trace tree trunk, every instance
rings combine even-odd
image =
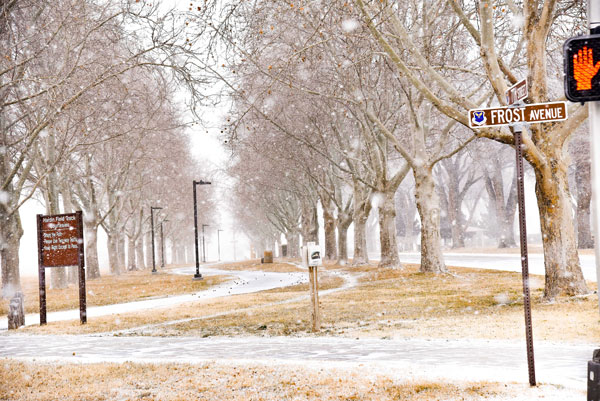
[[[516,247],[514,228],[515,215],[517,210],[517,197],[516,190],[517,186],[516,173],[514,175],[506,202],[502,201],[499,212],[501,217],[499,221],[501,229],[501,234],[499,244],[499,248]]]
[[[589,292],[581,271],[577,249],[572,214],[566,169],[563,163],[548,163],[547,167],[535,168],[536,182],[535,187],[539,210],[545,262],[545,286],[544,297],[550,301],[561,295],[576,295],[585,294]]]
[[[145,241],[146,267],[149,269],[153,268],[152,267],[152,263],[153,257],[152,252],[152,234],[149,230],[144,237]]]
[[[421,264],[420,271],[425,272],[442,273],[447,271],[444,261],[441,247],[440,224],[440,204],[438,195],[435,188],[432,172],[430,167],[421,167],[413,168],[413,172],[415,180],[415,195],[417,207],[421,222]]]
[[[135,242],[136,266],[138,270],[142,270],[146,269],[146,265],[144,259],[144,257],[143,236],[139,235],[138,236]]]
[[[354,249],[353,264],[354,266],[367,264],[369,262],[367,244],[366,225],[372,206],[370,200],[370,192],[365,188],[356,180],[353,181],[353,195],[354,199],[353,206],[353,214],[352,218],[354,225]]]
[[[56,160],[56,147],[54,131],[50,129],[45,141],[45,155],[48,166],[52,166],[47,173],[45,180],[45,186],[42,187],[42,192],[44,197],[46,209],[46,214],[51,215],[55,215],[60,213],[59,197],[58,178],[56,170],[53,165]],[[63,289],[68,287],[68,276],[66,267],[55,267],[50,270],[50,288],[59,289]]]
[[[159,230],[157,240],[157,255],[158,253],[157,260],[157,265],[163,267],[163,260],[164,262],[165,267],[167,263],[165,253],[165,245],[166,239],[164,238],[164,234],[161,238],[161,232],[159,227]]]
[[[302,214],[301,218],[303,243],[311,242],[318,243],[318,232],[319,228],[317,214],[317,210],[316,205],[311,204],[305,207]]]
[[[60,183],[60,193],[62,197],[63,205],[63,213],[74,213],[75,209],[72,198],[72,194],[70,188],[67,184],[67,181],[63,179]],[[79,266],[72,266],[68,268],[68,284],[78,284],[79,272]]]
[[[55,289],[63,289],[68,288],[68,273],[66,267],[55,267],[50,269],[50,288]],[[54,210],[47,213],[51,215],[58,214],[60,210]]]
[[[330,260],[335,260],[338,256],[338,251],[336,241],[336,220],[333,214],[333,209],[324,205],[323,208],[324,225],[325,237],[325,259]]]
[[[448,193],[448,204],[447,213],[451,234],[452,248],[464,248],[465,244],[465,220],[464,215],[460,209],[462,205],[462,200],[459,195],[459,185],[458,178],[453,174],[449,173],[451,184],[449,184]]]
[[[453,219],[451,224],[452,244],[452,248],[465,248],[465,232],[463,222],[464,224],[464,219],[460,219],[460,216],[455,216],[459,219]]]
[[[126,237],[124,234],[120,233],[117,236],[117,243],[116,241],[117,249],[117,259],[119,270],[122,271],[126,268]]]
[[[93,222],[88,222],[90,223],[84,224],[86,247],[85,251],[87,279],[91,279],[89,280],[100,278],[100,273],[98,257],[97,246],[97,234],[98,226]]]
[[[285,235],[287,243],[287,253],[289,258],[295,258],[299,257],[299,240],[298,233],[293,233],[289,232],[285,234]]]
[[[120,270],[117,252],[118,244],[118,239],[116,234],[112,233],[107,233],[108,238],[107,241],[107,247],[109,263],[109,270],[111,274],[116,275],[120,275]]]
[[[171,263],[174,264],[179,264],[179,257],[178,252],[177,241],[173,239],[171,242]]]
[[[399,257],[395,221],[396,216],[395,201],[395,190],[385,193],[383,202],[379,208],[380,247],[381,249],[381,259],[379,265],[381,267],[402,267]]]
[[[185,246],[185,250],[184,251],[186,264],[190,264],[195,263],[195,246],[193,242],[187,246]],[[149,267],[151,263],[151,260],[148,265]]]
[[[366,226],[370,210],[370,204],[366,201],[364,206],[362,207],[355,208],[355,212],[353,216],[354,228],[354,249],[353,266],[361,265],[369,263],[367,248]]]
[[[127,236],[128,241],[127,242],[127,271],[131,271],[138,270],[137,267],[135,255],[136,255],[136,245],[134,237],[132,235],[131,237]]]
[[[576,161],[576,169],[575,176],[577,195],[577,207],[576,211],[577,219],[578,248],[587,249],[594,247],[594,241],[592,237],[590,221],[591,183],[590,159],[581,160],[579,157]]]
[[[495,219],[491,225],[496,233],[498,241],[498,248],[507,248],[516,246],[514,234],[514,219],[516,211],[516,174],[513,174],[513,179],[509,190],[508,197],[505,197],[504,185],[504,181],[502,177],[502,167],[503,161],[497,157],[490,160],[491,171],[484,169],[485,178],[484,179],[486,191],[491,204],[490,208],[494,214]]]
[[[19,265],[19,256],[20,240],[23,234],[20,218],[18,212],[13,213],[9,217],[6,213],[5,205],[0,202],[0,265],[2,269],[2,298],[11,299],[15,292],[21,291],[21,287]]]
[[[338,259],[337,263],[341,265],[346,265],[348,261],[348,250],[347,237],[348,229],[352,222],[352,216],[346,216],[341,213],[338,216]]]

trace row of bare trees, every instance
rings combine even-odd
[[[202,34],[198,30],[186,35],[180,12],[160,10],[159,6],[143,2],[61,0],[54,2],[11,0],[0,5],[0,187],[0,261],[3,295],[7,296],[20,287],[19,257],[20,241],[23,233],[19,213],[21,206],[31,198],[42,199],[48,214],[67,213],[79,209],[84,211],[87,273],[89,278],[99,277],[97,241],[99,228],[106,231],[110,273],[119,274],[124,270],[140,269],[151,263],[149,232],[150,206],[163,206],[158,222],[168,218],[166,234],[170,238],[174,262],[184,259],[184,247],[193,244],[193,224],[190,186],[201,172],[191,155],[184,120],[175,97],[181,83],[196,84],[203,78],[197,73],[192,80],[186,75],[193,67],[186,68],[186,53],[198,54],[191,42]],[[66,269],[52,269],[51,284],[55,287],[66,287],[69,274]],[[209,204],[203,203],[200,210],[206,210]]]
[[[467,110],[488,105],[504,105],[506,87],[527,76],[531,103],[561,99],[562,40],[584,29],[584,5],[574,0],[482,1],[473,3],[449,0],[294,2],[231,2],[217,0],[193,3],[181,13],[144,1],[109,0],[105,2],[62,0],[49,4],[30,0],[14,0],[1,3],[0,39],[4,57],[0,59],[0,133],[0,238],[3,284],[18,285],[18,249],[22,230],[17,212],[24,201],[41,192],[49,213],[84,208],[91,240],[101,225],[107,234],[113,272],[118,273],[124,255],[140,254],[148,205],[183,202],[172,184],[184,185],[195,175],[186,168],[193,165],[181,136],[182,122],[174,107],[174,89],[186,87],[191,93],[193,113],[199,101],[209,102],[219,91],[204,91],[208,82],[221,81],[232,102],[226,129],[233,156],[230,172],[237,180],[232,191],[236,215],[251,236],[264,243],[285,235],[292,253],[300,242],[318,239],[318,207],[323,211],[327,257],[347,262],[347,231],[354,225],[354,263],[367,263],[367,223],[372,212],[377,212],[382,265],[399,267],[397,226],[400,220],[406,234],[413,232],[417,213],[423,272],[445,273],[441,231],[450,231],[453,246],[462,246],[468,226],[481,223],[480,199],[487,199],[487,216],[500,231],[499,246],[514,244],[515,186],[512,170],[505,165],[514,138],[509,128],[470,130]],[[545,297],[588,292],[579,267],[572,198],[569,188],[568,141],[588,116],[585,108],[571,104],[567,122],[533,125],[524,139],[524,153],[535,177],[546,266]],[[585,157],[575,163],[578,229],[589,232],[589,193]],[[134,252],[123,252],[123,232]],[[63,284],[66,273],[58,273],[55,285]],[[398,214],[397,203],[408,205]]]
[[[514,171],[505,167],[515,153],[506,151],[515,143],[510,128],[471,130],[467,110],[490,105],[506,105],[505,90],[524,76],[528,79],[530,103],[562,99],[562,44],[565,38],[584,30],[585,14],[583,3],[567,0],[499,1],[418,0],[398,2],[359,0],[350,2],[244,2],[222,5],[225,17],[214,27],[228,51],[221,76],[227,83],[234,101],[227,129],[235,155],[231,174],[238,177],[240,196],[248,199],[252,209],[239,211],[271,224],[262,235],[271,239],[283,233],[292,245],[299,234],[306,240],[314,239],[317,203],[323,208],[327,255],[333,257],[337,244],[340,261],[347,259],[343,236],[350,222],[354,224],[354,264],[367,261],[365,225],[372,210],[378,210],[381,265],[400,266],[396,230],[396,192],[410,174],[420,228],[421,271],[445,273],[440,234],[443,220],[450,230],[453,244],[462,246],[466,228],[476,218],[477,200],[486,194],[488,213],[500,231],[499,246],[514,245],[515,191]],[[532,125],[524,140],[524,153],[535,177],[546,269],[545,297],[550,300],[561,294],[582,294],[588,291],[580,269],[568,172],[569,159],[566,149],[572,135],[587,117],[587,109],[572,103],[566,122]],[[586,197],[585,159],[577,166],[578,210],[584,211],[578,228],[589,228],[589,196]],[[409,215],[404,228],[411,231],[412,221]],[[341,238],[334,242],[336,229]]]

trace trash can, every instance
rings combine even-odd
[[[592,360],[588,361],[587,396],[587,401],[600,401],[600,349],[594,349],[593,356]]]

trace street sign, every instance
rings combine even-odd
[[[469,124],[471,128],[479,128],[509,125],[517,123],[536,123],[567,120],[568,115],[566,102],[553,102],[549,103],[543,103],[512,107],[501,107],[469,110]]]
[[[82,232],[76,213],[68,214],[48,216],[40,216],[40,230],[38,234],[41,238],[42,247],[40,248],[42,267],[49,267],[78,266],[79,262],[79,251],[83,252]]]
[[[87,315],[84,262],[83,222],[81,210],[75,213],[56,215],[37,215],[38,247],[39,300],[40,306],[40,325],[47,324],[46,301],[45,268],[51,267],[78,266],[79,284],[80,320],[83,325],[87,322]]]
[[[527,79],[525,79],[517,83],[507,90],[506,94],[507,100],[508,105],[511,105],[520,101],[528,97]]]
[[[564,81],[565,95],[567,99],[573,102],[581,102],[596,101],[600,100],[600,75],[598,72],[600,69],[600,35],[591,35],[579,36],[568,39],[563,46],[564,60]]]

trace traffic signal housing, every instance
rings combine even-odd
[[[564,71],[565,77],[564,82],[566,98],[573,102],[581,102],[596,101],[600,100],[600,34],[594,34],[592,35],[579,36],[568,39],[565,43],[563,48],[564,56]]]

